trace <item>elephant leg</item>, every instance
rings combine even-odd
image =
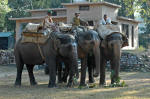
[[[94,82],[93,72],[94,70],[93,65],[95,65],[93,61],[93,57],[90,57],[89,55],[87,63],[88,69],[89,79],[89,83],[94,83],[95,81]]]
[[[85,82],[86,74],[87,62],[87,58],[83,58],[85,59],[81,59],[81,73],[80,86],[86,86]]]
[[[59,63],[57,63],[58,75],[58,83],[62,83],[62,65],[60,61]]]
[[[66,67],[67,68],[66,71],[67,71],[65,75],[65,81],[67,78],[69,72],[69,78],[68,82],[67,87],[71,87],[73,84],[73,78],[76,70],[75,67],[71,66],[71,68],[68,63]],[[69,69],[69,67],[70,67],[70,68]]]
[[[99,45],[101,44],[97,43],[93,50],[94,54],[94,59],[93,57],[94,60],[92,61],[95,61],[95,65],[94,63],[95,67],[94,77],[98,77],[100,73],[99,74],[100,70],[100,58],[101,60],[100,54],[100,50]]]
[[[30,84],[33,85],[37,85],[37,83],[34,76],[33,71],[34,65],[26,65],[28,72],[28,73],[30,80]]]
[[[66,83],[67,81],[67,80],[69,73],[69,66],[66,62],[65,65],[65,70],[64,68],[63,74],[62,81]]]
[[[103,58],[101,58],[101,62],[100,71],[100,85],[105,85],[106,84],[105,79],[105,68],[107,61]]]
[[[47,65],[46,65],[44,69],[45,74],[48,75],[49,73],[49,69]]]
[[[48,63],[49,71],[49,82],[48,87],[51,88],[56,87],[56,61],[55,57],[47,57],[46,60],[47,65]]]
[[[16,60],[17,72],[15,84],[15,86],[21,86],[21,82],[22,76],[21,78],[23,69],[24,65],[22,61],[21,63],[20,57],[18,58],[17,56]]]

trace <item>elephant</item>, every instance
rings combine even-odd
[[[110,61],[111,69],[112,73],[111,71],[111,84],[114,84],[118,78],[119,77],[120,63],[121,52],[121,48],[125,46],[128,46],[128,40],[126,36],[120,33],[112,33],[112,34],[107,36],[105,40],[103,40],[100,47],[101,51],[101,54],[100,54],[102,58],[101,59],[100,64],[101,62],[100,69],[100,80],[99,84],[102,85],[106,84],[105,83],[105,69],[107,61]]]
[[[97,70],[96,73],[99,73],[100,69],[100,48],[99,46],[101,41],[100,40],[97,32],[93,30],[90,30],[82,32],[77,32],[75,33],[76,37],[76,40],[78,45],[77,49],[78,47],[78,58],[81,59],[81,73],[80,86],[86,86],[85,81],[86,76],[87,62],[87,57],[89,53],[90,53],[94,54],[96,69]],[[65,65],[66,66],[62,80],[62,81],[66,82],[67,81],[68,71],[69,73],[68,65],[66,62]],[[93,75],[90,75],[89,79],[89,83],[93,83],[94,81]],[[93,74],[93,72],[89,70],[89,72],[89,73]],[[88,67],[88,69],[92,68],[90,67]],[[61,71],[60,69],[59,73],[59,75]]]
[[[18,40],[18,41],[15,46],[14,50],[16,62],[17,72],[15,84],[17,86],[21,86],[21,78],[24,65],[25,63],[27,68],[30,80],[30,84],[32,85],[36,85],[37,83],[34,76],[33,71],[34,65],[39,65],[45,63],[48,65],[48,68],[50,72],[49,75],[49,82],[48,87],[53,88],[51,87],[56,87],[56,61],[57,57],[66,58],[68,59],[70,67],[71,68],[69,74],[70,77],[67,85],[69,88],[72,84],[73,78],[75,74],[75,69],[78,68],[77,57],[78,57],[77,52],[77,45],[73,36],[68,34],[63,34],[59,32],[53,32],[51,33],[50,33],[48,38],[44,44],[28,43],[23,43],[21,42],[22,38]],[[44,60],[43,58],[44,56]]]

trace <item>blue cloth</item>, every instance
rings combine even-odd
[[[14,34],[10,32],[0,32],[0,37],[8,37]]]
[[[111,19],[109,18],[107,18],[106,22],[103,17],[102,21],[101,19],[99,23],[99,24],[106,25],[107,24],[111,24]]]

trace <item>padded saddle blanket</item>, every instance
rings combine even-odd
[[[42,26],[40,24],[30,23],[28,23],[25,28],[24,31],[27,32],[37,32],[39,27]]]
[[[65,24],[60,22],[59,25],[59,29],[62,31],[68,31],[72,29],[72,25],[70,24]]]
[[[103,25],[99,24],[97,28],[97,30],[100,36],[104,39],[109,35],[111,35],[113,33],[121,33],[121,29],[120,26],[116,25]]]
[[[23,32],[22,39],[21,38],[21,43],[31,43],[44,44],[47,40],[49,37],[48,36],[43,34],[44,33],[40,33],[28,32]]]

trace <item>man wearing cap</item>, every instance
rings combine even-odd
[[[44,20],[44,28],[52,28],[50,27],[54,26],[54,24],[51,16],[52,12],[53,11],[49,10],[47,11],[47,15]]]
[[[107,17],[106,13],[101,21],[100,19],[100,22],[99,23],[103,25],[106,25],[111,24],[111,19]]]
[[[55,31],[59,32],[59,29],[53,21],[51,16],[52,12],[53,11],[49,10],[47,11],[47,15],[44,20],[43,24],[44,30],[47,30],[43,32],[45,33],[43,34],[47,35],[47,33],[52,33],[50,32]]]

